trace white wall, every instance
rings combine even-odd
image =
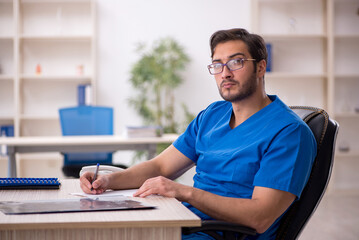
[[[140,42],[151,44],[157,39],[170,36],[176,39],[185,49],[191,60],[184,74],[184,83],[178,90],[176,96],[178,105],[183,102],[188,106],[190,111],[196,114],[212,102],[220,99],[213,77],[208,72],[206,67],[210,62],[209,36],[217,30],[237,27],[250,28],[250,0],[228,0],[224,1],[212,0],[184,0],[178,1],[156,0],[135,0],[127,1],[109,0],[103,1],[97,0],[98,22],[98,77],[97,100],[98,104],[114,106],[115,112],[115,134],[121,134],[125,126],[142,123],[136,112],[128,104],[127,100],[133,93],[129,82],[131,65],[139,58],[135,52],[136,44]]]

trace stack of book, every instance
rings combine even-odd
[[[163,131],[162,127],[158,126],[127,126],[126,129],[126,137],[131,138],[151,137],[159,137],[162,135]]]

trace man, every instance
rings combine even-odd
[[[264,82],[267,54],[264,42],[262,38],[243,29],[233,29],[215,32],[210,41],[213,62],[208,67],[209,71],[215,78],[220,94],[225,101],[215,102],[201,112],[191,123],[185,132],[174,143],[158,156],[121,172],[99,177],[92,185],[94,190],[90,190],[93,173],[86,173],[80,178],[83,192],[100,194],[107,189],[139,188],[135,196],[144,197],[155,194],[176,198],[181,201],[191,210],[203,219],[217,219],[253,227],[259,234],[253,239],[273,239],[281,216],[295,200],[299,198],[302,190],[308,178],[316,152],[316,142],[310,130],[303,121],[275,96],[269,96],[265,93]],[[173,181],[196,163],[196,170],[193,187],[182,185]],[[210,239],[206,234],[196,234],[182,237],[188,239]]]

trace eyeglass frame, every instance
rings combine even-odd
[[[220,63],[214,63],[207,65],[208,70],[211,75],[216,75],[222,73],[224,69],[224,66],[228,66],[226,67],[231,71],[233,71],[241,69],[244,67],[244,61],[256,61],[256,59],[240,58],[234,58],[236,59],[231,59],[225,63],[224,64]],[[231,69],[228,65],[228,63],[235,60],[239,60],[240,59],[242,66],[238,68],[234,69]],[[216,73],[211,73],[211,72],[210,68],[214,65],[218,65],[220,64],[222,66],[222,70],[220,72]]]

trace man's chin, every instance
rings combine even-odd
[[[226,101],[231,102],[237,102],[245,99],[249,96],[248,95],[242,94],[233,94],[233,93],[231,94],[230,92],[226,93],[221,92],[220,94],[222,98]]]
[[[224,100],[227,101],[231,102],[238,101],[238,97],[235,95],[230,95],[226,94],[228,95],[221,95]]]

